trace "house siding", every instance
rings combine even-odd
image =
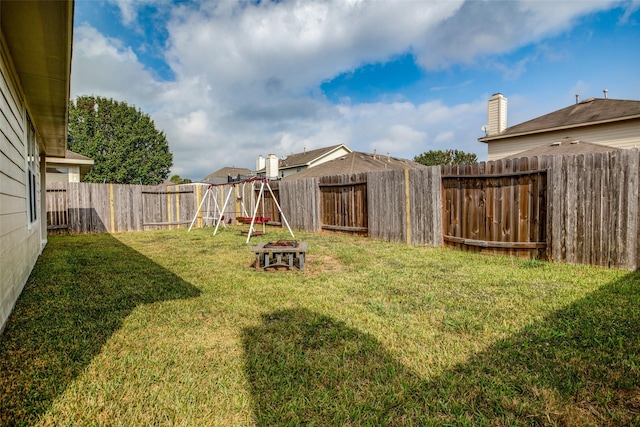
[[[38,217],[35,222],[29,223],[27,208],[27,199],[26,110],[11,59],[6,46],[4,36],[0,33],[0,330],[2,330],[18,298],[41,251],[43,241],[47,237],[42,235],[42,202],[40,197],[36,197],[36,210]],[[41,196],[41,182],[40,165],[37,165],[36,194]]]
[[[565,137],[569,137],[588,142],[624,149],[640,147],[640,120],[630,120],[626,121],[561,130],[530,135],[516,136],[509,138],[495,140],[488,143],[488,161],[496,160],[560,140]]]

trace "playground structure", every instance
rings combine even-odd
[[[295,237],[291,229],[276,197],[267,179],[261,178],[254,178],[237,182],[218,184],[209,184],[189,228],[189,232],[199,217],[203,220],[206,227],[215,224],[214,237],[222,224],[223,228],[228,224],[250,224],[247,233],[247,244],[252,235],[265,234],[267,224],[277,225],[279,223],[285,225],[292,237]],[[262,231],[255,230],[257,225],[262,225]],[[270,194],[270,200],[266,197]]]

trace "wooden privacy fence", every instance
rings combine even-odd
[[[47,225],[50,232],[92,233],[137,231],[189,227],[193,221],[195,227],[214,226],[221,213],[225,223],[236,223],[239,217],[251,217],[255,210],[259,216],[269,216],[273,225],[280,224],[280,216],[271,193],[266,188],[257,211],[255,207],[261,182],[242,182],[232,185],[187,184],[183,185],[157,186],[80,183],[47,183]],[[273,195],[278,197],[277,183],[271,183]]]
[[[640,268],[640,197],[638,192],[640,155],[638,149],[600,153],[563,156],[547,156],[493,161],[470,165],[448,166],[307,179],[280,182],[280,191],[283,208],[294,228],[316,231],[322,229],[365,233],[371,237],[392,241],[438,246],[442,245],[476,251],[613,267],[634,270]]]
[[[48,230],[53,231],[62,231],[74,233],[84,233],[138,231],[165,228],[170,228],[188,225],[195,213],[196,190],[195,186],[150,186],[82,183],[47,183],[47,212]]]
[[[547,156],[485,162],[472,165],[433,167],[399,171],[374,172],[269,183],[292,229],[311,231],[330,230],[361,233],[374,238],[411,244],[454,247],[472,250],[634,270],[640,268],[640,150],[634,149],[602,153],[562,156]],[[203,184],[161,187],[77,183],[73,184],[49,184],[47,190],[47,217],[50,229],[80,233],[144,230],[159,228],[186,227],[195,218],[195,227],[211,225],[228,196],[229,204],[222,214],[228,222],[240,216],[250,216],[256,208],[256,186],[239,184],[214,187]],[[273,224],[281,224],[274,197],[267,190],[258,208],[258,215],[269,216]]]
[[[309,231],[330,230],[365,234],[371,237],[392,241],[439,246],[442,241],[440,182],[440,167],[432,167],[412,170],[359,173],[279,182],[279,188],[283,210],[292,227]]]

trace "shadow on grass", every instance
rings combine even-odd
[[[326,316],[303,309],[277,311],[264,317],[262,326],[244,330],[246,367],[254,399],[254,414],[258,425],[620,425],[640,425],[640,272],[635,272],[616,282],[608,285],[509,338],[496,343],[487,350],[434,378],[423,379],[395,360],[373,337]]]
[[[107,234],[68,236],[52,238],[36,265],[0,338],[0,425],[31,425],[45,413],[53,402],[92,360],[112,334],[120,328],[124,320],[138,305],[170,300],[197,297],[200,292],[194,286]]]

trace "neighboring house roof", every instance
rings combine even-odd
[[[359,152],[350,152],[350,153],[333,160],[326,162],[312,168],[305,169],[298,173],[283,178],[283,180],[291,180],[307,178],[375,171],[412,169],[417,168],[423,168],[427,166],[409,160],[396,158],[388,156],[375,155]]]
[[[39,141],[46,155],[61,157],[65,155],[67,138],[66,138],[73,28],[73,1],[1,1],[0,6],[1,28],[23,91],[32,121],[38,133]]]
[[[505,159],[515,159],[523,157],[529,157],[551,155],[563,155],[578,154],[598,153],[616,151],[620,149],[605,145],[588,142],[569,137],[565,137],[565,138],[515,154],[502,158]]]
[[[482,142],[488,142],[498,139],[554,131],[634,119],[640,119],[640,101],[628,100],[620,100],[605,98],[589,98],[571,106],[556,111],[508,128],[499,134],[477,139]]]
[[[48,168],[78,166],[80,174],[80,180],[90,171],[94,164],[94,160],[89,157],[74,152],[67,149],[65,157],[46,157],[46,164]]]
[[[342,144],[332,146],[308,151],[305,150],[303,153],[292,154],[279,161],[279,169],[298,167],[301,166],[308,166],[319,159],[328,155],[343,147],[346,151],[351,152],[349,148]]]
[[[310,167],[312,163],[316,163],[323,158],[328,156],[342,149],[348,152],[353,152],[346,145],[341,144],[331,146],[302,152],[303,153],[293,153],[284,158],[279,159],[278,166],[279,170],[296,168],[305,166]],[[262,168],[256,172],[259,173],[265,173],[267,168]]]
[[[246,176],[252,175],[252,171],[246,168],[224,167],[210,174],[203,178],[202,182],[214,183],[218,183],[227,182],[229,176],[234,177],[239,175]]]

